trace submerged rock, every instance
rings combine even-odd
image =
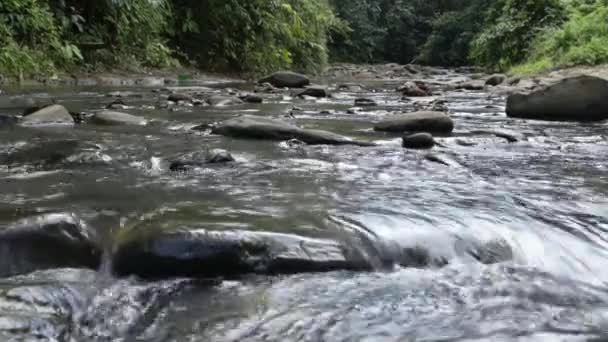
[[[356,98],[354,102],[355,106],[366,107],[373,106],[377,106],[377,104],[373,99],[363,98]]]
[[[560,121],[596,121],[608,119],[608,80],[592,76],[584,75],[579,77],[567,78],[553,85],[528,94],[513,94],[508,97],[506,112],[509,117],[529,119]]]
[[[285,87],[292,88],[301,88],[306,86],[310,84],[310,80],[304,75],[288,71],[280,71],[259,80],[259,84],[268,83],[272,85],[272,86],[281,88]]]
[[[283,121],[259,116],[245,115],[222,122],[213,128],[212,132],[216,134],[238,138],[242,138],[272,140],[283,140],[298,139],[310,144],[347,145],[372,146],[372,143],[357,141],[351,139],[331,132],[319,130],[303,129],[289,123]]]
[[[65,107],[56,104],[45,107],[25,116],[21,120],[23,124],[28,125],[49,125],[58,124],[62,125],[69,124],[74,124],[75,122],[73,118]]]
[[[13,124],[17,123],[18,120],[17,117],[10,115],[1,115],[0,113],[0,128],[1,128],[13,125]]]
[[[95,113],[91,119],[92,123],[103,125],[144,125],[148,123],[144,118],[137,116],[125,113],[113,111],[105,110],[101,112]]]
[[[241,96],[240,99],[245,102],[248,103],[263,103],[263,98],[260,96],[253,94],[246,94],[248,95]]]
[[[345,269],[352,270],[370,270],[370,265],[343,244],[333,240],[308,238],[295,235],[264,232],[242,231],[212,231],[198,229],[146,234],[142,239],[135,239],[120,246],[113,259],[114,271],[119,275],[136,275],[147,278],[227,276],[238,276],[249,273],[262,274],[289,274],[303,272],[320,272]]]
[[[443,134],[448,134],[452,132],[454,128],[454,124],[451,118],[443,112],[425,111],[421,111],[397,115],[392,117],[375,125],[374,129],[377,131],[391,132],[395,132],[399,133],[404,132],[423,132]]]
[[[221,164],[225,163],[234,162],[235,160],[231,154],[228,151],[220,149],[215,149],[206,153],[202,153],[198,152],[192,153],[187,154],[172,162],[169,167],[171,171],[186,171],[195,168],[204,166],[206,164]]]
[[[53,268],[70,267],[96,268],[100,265],[101,252],[95,241],[95,234],[87,225],[72,214],[60,213],[58,214],[48,214],[23,220],[17,223],[0,228],[0,277],[4,277],[39,270]]]
[[[192,96],[187,94],[181,93],[171,93],[173,94],[169,94],[168,99],[169,101],[176,102],[191,102],[194,100]]]
[[[221,106],[238,105],[243,104],[243,101],[237,97],[221,95],[214,95],[206,99],[206,101],[209,105],[214,106]]]
[[[506,140],[510,143],[518,142],[519,141],[524,139],[523,135],[516,132],[509,131],[505,130],[476,130],[471,132],[471,134],[478,135],[492,135]]]
[[[404,136],[403,139],[402,146],[406,148],[417,149],[429,149],[435,147],[435,141],[432,135],[428,133],[415,133],[415,134]]]
[[[68,140],[46,141],[35,142],[14,150],[13,150],[6,154],[0,156],[0,163],[10,165],[35,164],[52,164],[60,162],[77,152],[79,149],[85,145],[78,140],[72,139],[66,139]]]

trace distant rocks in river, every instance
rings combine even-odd
[[[75,123],[74,119],[65,107],[55,104],[40,109],[23,117],[21,121],[23,125],[63,125],[70,124],[70,125]]]
[[[272,85],[272,86],[281,88],[285,87],[290,88],[302,88],[310,84],[310,80],[304,75],[288,71],[280,71],[259,80],[259,84],[268,83]]]
[[[148,123],[144,118],[137,116],[121,112],[106,110],[96,113],[92,116],[91,121],[96,124],[105,125],[144,125]]]
[[[322,98],[329,97],[329,93],[326,87],[320,86],[312,86],[308,87],[297,95],[301,97],[305,96],[309,96],[317,98]]]
[[[564,79],[555,84],[527,94],[513,94],[508,97],[506,112],[509,117],[553,121],[596,121],[608,119],[608,80],[592,76],[584,75],[576,77]]]
[[[503,83],[504,83],[507,78],[505,75],[501,74],[494,74],[487,78],[485,82],[485,85],[493,86],[497,86]]]
[[[422,97],[431,96],[432,92],[428,86],[423,82],[415,82],[409,81],[397,88],[397,91],[401,92],[404,96],[411,97]]]
[[[71,214],[57,213],[59,214],[49,214],[25,219],[15,224],[0,228],[0,277],[4,277],[44,269],[62,267],[76,267],[97,268],[100,263],[100,250],[96,244],[93,231],[88,228],[86,224]]]
[[[283,140],[298,139],[309,144],[348,145],[371,146],[372,143],[358,141],[327,131],[300,128],[284,121],[260,116],[244,115],[220,123],[212,129],[212,133],[227,136],[238,138],[273,140]]]
[[[177,102],[192,102],[194,99],[191,95],[183,93],[171,93],[173,94],[169,94],[167,99],[168,101]]]
[[[267,232],[231,230],[213,231],[202,229],[185,229],[167,232],[145,233],[144,236],[135,238],[119,246],[113,261],[114,270],[119,275],[136,275],[146,278],[229,276],[237,276],[248,273],[263,274],[289,274],[303,272],[317,272],[348,269],[353,270],[368,270],[372,267],[353,249],[337,241],[332,240],[303,237],[297,235]]]
[[[420,132],[443,134],[450,134],[454,128],[454,122],[446,113],[430,111],[417,111],[419,112],[414,112],[403,114],[393,116],[375,125],[374,130],[379,131],[398,133],[407,132],[413,133]]]
[[[208,152],[196,152],[187,154],[172,162],[169,167],[171,171],[186,171],[200,167],[202,167],[207,164],[223,164],[233,162],[235,161],[234,157],[226,150],[219,149],[215,149]]]

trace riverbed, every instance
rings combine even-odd
[[[461,70],[438,69],[415,76],[433,87],[433,96],[406,99],[394,89],[410,78],[398,74],[337,72],[314,81],[331,86],[331,98],[298,97],[293,89],[259,94],[264,102],[217,106],[166,103],[169,90],[157,86],[9,88],[0,97],[0,114],[19,115],[28,99],[59,103],[75,113],[96,111],[121,98],[125,112],[147,119],[148,125],[96,125],[87,123],[72,126],[0,128],[0,153],[14,157],[0,166],[0,228],[45,214],[70,213],[87,223],[102,251],[101,262],[90,270],[67,263],[64,267],[21,272],[12,255],[3,257],[0,284],[0,340],[12,341],[480,341],[583,341],[608,336],[608,166],[608,125],[604,123],[564,123],[513,119],[505,116],[505,94],[491,89],[465,90],[451,85],[479,77]],[[350,244],[378,261],[371,270],[338,270],[275,275],[245,274],[235,277],[146,279],[132,275],[116,276],[112,256],[123,230],[181,226],[218,230],[243,230],[323,238],[363,233],[374,238],[369,244]],[[297,123],[300,127],[325,130],[376,144],[372,146],[291,144],[281,141],[236,139],[213,134],[203,126],[244,114],[268,116]],[[373,131],[374,124],[397,113],[441,106],[455,122],[454,135],[435,138],[441,144],[429,152],[402,148],[400,136]],[[183,173],[169,170],[170,162],[186,153],[225,149],[236,159],[230,164],[201,166]],[[208,93],[233,94],[255,90],[249,82],[218,83],[201,81],[180,86],[209,87]],[[372,99],[378,105],[353,109],[356,98]],[[509,131],[515,141],[494,134],[474,134],[480,131]],[[384,260],[396,250],[401,254],[388,265]],[[54,251],[44,251],[42,258],[52,258]]]

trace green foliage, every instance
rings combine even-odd
[[[486,22],[485,29],[472,42],[470,55],[472,60],[477,64],[500,69],[506,69],[526,58],[530,44],[541,30],[558,25],[563,19],[564,9],[559,0],[503,0],[495,2],[494,6],[490,7],[486,16]]]
[[[608,1],[601,0],[599,1],[571,4],[569,18],[562,27],[547,30],[537,37],[533,43],[534,48],[528,61],[522,65],[518,66],[515,71],[521,73],[526,73],[539,71],[557,67],[577,65],[581,64],[592,65],[603,63],[608,63]]]

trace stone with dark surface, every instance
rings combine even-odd
[[[87,144],[75,139],[64,139],[66,140],[42,141],[35,141],[19,148],[15,148],[4,154],[0,154],[0,163],[11,166],[28,164],[45,165],[54,164],[63,161],[83,148],[87,148]]]
[[[401,92],[404,96],[411,97],[420,97],[431,96],[432,94],[431,90],[424,83],[420,82],[413,82],[409,81],[397,88],[397,91]]]
[[[56,104],[45,107],[27,115],[22,118],[21,122],[26,125],[53,125],[55,124],[64,125],[68,124],[71,125],[75,123],[74,119],[65,107]]]
[[[263,103],[263,99],[261,96],[253,94],[248,94],[238,97],[243,101],[247,103]]]
[[[226,150],[218,149],[214,149],[207,152],[196,152],[187,154],[172,162],[169,167],[171,171],[186,171],[200,167],[202,167],[207,164],[223,164],[233,162],[235,161],[234,157]]]
[[[73,215],[65,213],[43,215],[23,220],[17,223],[5,226],[0,226],[0,277],[4,277],[44,269],[63,267],[72,267],[95,268],[99,266],[101,253],[96,243],[94,232],[82,221]]]
[[[507,78],[505,75],[501,74],[493,74],[495,75],[491,75],[485,82],[485,85],[494,86],[496,86],[502,84]]]
[[[258,84],[268,83],[275,87],[284,88],[282,87],[293,88],[301,88],[306,86],[310,84],[310,80],[304,75],[288,71],[280,71],[259,80]]]
[[[330,239],[310,238],[289,234],[235,230],[215,231],[197,229],[147,234],[142,238],[136,238],[119,246],[113,260],[114,272],[119,275],[136,275],[147,278],[225,276],[235,277],[245,274],[289,274],[305,272],[320,272],[338,270],[368,270],[372,267],[354,250],[342,243]]]
[[[260,116],[244,115],[220,123],[211,131],[216,134],[238,138],[273,140],[283,140],[298,139],[310,144],[347,145],[372,146],[372,143],[358,141],[327,131],[307,129],[303,129],[289,123],[279,120]]]
[[[168,100],[174,102],[191,102],[193,101],[193,97],[190,95],[182,93],[173,93],[168,95]]]
[[[392,132],[396,133],[405,132],[415,133],[416,132],[422,132],[442,134],[448,134],[452,132],[454,128],[454,124],[451,118],[444,113],[431,111],[422,111],[418,112],[413,112],[394,116],[375,125],[374,129],[377,131]]]
[[[91,122],[96,124],[103,125],[144,125],[148,123],[144,118],[137,116],[121,112],[105,110],[94,114],[91,119]]]
[[[377,104],[373,99],[365,98],[356,98],[354,102],[355,106],[365,107],[376,106],[377,106]]]
[[[402,144],[403,147],[413,149],[430,149],[434,147],[435,143],[434,139],[432,135],[428,133],[417,133],[409,135],[403,137]]]
[[[302,97],[304,96],[308,96],[317,98],[321,98],[328,97],[329,95],[329,91],[328,93],[327,88],[320,86],[310,86],[312,87],[308,87],[303,91],[301,92],[297,95]]]
[[[513,94],[508,97],[506,112],[509,117],[553,121],[598,121],[608,119],[608,80],[592,76],[585,75],[562,80],[555,84],[528,94]]]

